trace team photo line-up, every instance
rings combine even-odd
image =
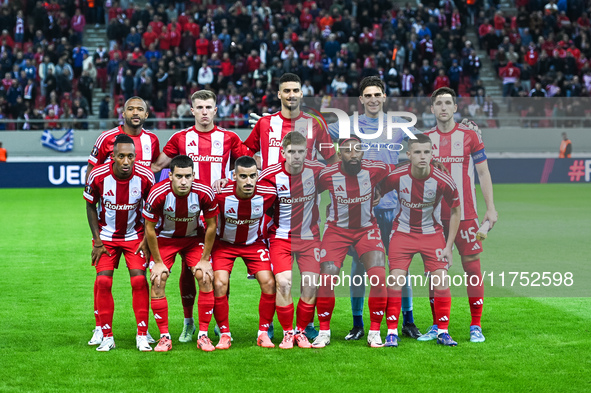
[[[190,99],[195,125],[173,134],[161,151],[157,135],[142,128],[149,115],[145,101],[135,96],[125,102],[123,125],[100,134],[89,156],[84,196],[92,240],[91,261],[97,272],[94,287],[95,330],[88,344],[103,352],[115,348],[113,329],[114,298],[112,294],[113,274],[123,253],[130,275],[133,309],[137,323],[136,347],[141,351],[171,351],[166,287],[177,253],[182,258],[179,281],[184,317],[180,342],[191,342],[196,334],[197,348],[206,351],[229,349],[233,343],[229,319],[230,274],[236,257],[244,259],[249,275],[260,283],[259,320],[257,346],[275,348],[273,321],[275,312],[284,334],[279,348],[323,348],[331,343],[331,317],[335,307],[334,288],[347,253],[352,256],[351,276],[367,275],[370,285],[368,300],[370,323],[366,341],[371,348],[399,346],[398,319],[402,318],[401,335],[449,346],[457,345],[448,332],[452,299],[446,273],[452,263],[452,250],[455,245],[468,278],[466,287],[471,318],[468,334],[470,342],[485,342],[481,326],[483,292],[480,259],[483,239],[499,218],[494,205],[492,182],[479,129],[471,121],[455,122],[456,96],[452,89],[440,88],[431,95],[431,109],[437,120],[436,127],[422,132],[413,127],[371,140],[374,147],[407,141],[406,162],[399,164],[399,152],[385,148],[365,149],[362,134],[374,134],[387,121],[385,85],[378,76],[361,80],[359,100],[365,111],[351,124],[350,137],[339,139],[339,123],[327,124],[301,111],[302,87],[300,77],[286,72],[279,80],[278,94],[282,109],[275,114],[252,115],[254,127],[244,142],[235,133],[216,126],[216,94],[207,90],[196,91]],[[429,294],[433,323],[423,335],[413,321],[412,287],[405,280],[413,255],[421,254],[425,272],[431,279]],[[353,327],[344,339],[358,340],[365,336],[363,317],[365,285],[350,285]],[[477,215],[474,171],[478,174],[487,212],[479,223]],[[296,306],[292,298],[292,264],[296,260],[301,276],[300,296]],[[320,196],[328,190],[329,203],[322,235],[319,210]],[[161,335],[156,342],[147,331],[150,307]],[[213,318],[219,342],[214,346],[208,333]],[[379,329],[385,317],[388,332],[383,342]],[[195,323],[193,311],[196,299],[198,319]],[[319,322],[319,331],[313,325],[315,313]],[[327,164],[317,161],[319,154]],[[159,183],[154,177],[161,172]]]

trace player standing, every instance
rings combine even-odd
[[[144,236],[144,227],[141,215],[142,204],[154,183],[154,174],[142,165],[135,165],[136,150],[132,138],[124,134],[116,136],[113,147],[113,161],[96,167],[90,172],[84,192],[88,221],[93,236],[92,265],[96,267],[97,275],[96,280],[98,317],[103,337],[97,351],[109,351],[115,347],[112,331],[112,324],[114,309],[112,293],[113,271],[117,268],[121,254],[125,256],[130,275],[132,289],[133,305],[138,330],[136,338],[136,346],[141,351],[151,351],[147,338],[149,304],[148,287],[145,276],[146,262],[149,252]]]
[[[87,174],[87,178],[93,167],[104,163],[110,160],[110,156],[113,151],[114,142],[117,135],[121,134],[125,134],[131,137],[134,143],[136,150],[136,163],[144,166],[150,168],[151,164],[155,162],[160,153],[159,141],[155,134],[142,128],[149,114],[147,105],[142,98],[136,96],[128,99],[125,104],[123,114],[124,124],[110,130],[103,132],[97,139],[88,159]]]
[[[178,155],[188,155],[195,163],[195,177],[210,187],[215,180],[229,177],[231,158],[236,159],[242,156],[252,154],[235,133],[216,126],[214,120],[217,110],[216,102],[217,98],[213,92],[206,90],[202,90],[194,93],[191,98],[192,105],[191,111],[195,117],[195,125],[172,135],[157,160],[152,166],[152,171],[156,173],[168,166],[173,158]],[[179,342],[191,342],[196,329],[193,317],[193,309],[197,292],[194,279],[189,268],[183,263],[179,282],[184,314],[183,330],[179,338]]]
[[[384,82],[378,76],[368,76],[361,80],[359,88],[361,94],[359,99],[364,108],[364,114],[358,116],[357,122],[358,130],[358,135],[368,135],[367,141],[362,136],[363,142],[367,144],[364,155],[364,159],[380,161],[386,164],[393,165],[398,164],[400,151],[402,147],[401,143],[409,137],[401,128],[396,128],[391,138],[388,138],[385,129],[388,122],[388,115],[383,111],[387,99]],[[396,192],[390,192],[382,196],[373,212],[380,230],[385,249],[389,250],[389,241],[393,220],[399,208]],[[344,339],[349,340],[357,340],[364,336],[363,319],[363,310],[365,287],[361,285],[357,286],[352,284],[350,288],[352,313],[353,317],[353,327]],[[412,288],[409,282],[403,288],[402,306],[403,318],[403,334],[415,339],[422,335],[414,323],[412,296]],[[365,270],[356,254],[350,250],[352,256],[351,277],[363,276]],[[339,139],[340,126],[339,122],[328,124],[328,130],[333,139]],[[397,124],[405,124],[408,120],[398,117],[394,117],[390,120]],[[350,134],[354,136],[354,117],[350,116]],[[415,126],[404,128],[413,134],[421,133]],[[381,135],[374,139],[371,137],[379,132],[381,126]]]
[[[236,257],[242,257],[250,274],[254,275],[262,289],[259,305],[259,328],[257,342],[259,346],[269,348],[275,347],[267,333],[275,312],[275,281],[271,269],[269,250],[263,240],[265,229],[265,217],[272,214],[272,210],[277,194],[275,189],[257,185],[258,173],[255,159],[246,155],[235,161],[234,182],[228,183],[216,196],[219,207],[218,234],[212,256],[213,261],[215,302],[214,315],[219,327],[221,334],[217,349],[229,349],[231,344],[231,335],[229,325],[229,307],[227,293],[230,274]]]
[[[317,306],[320,332],[313,344],[314,347],[324,347],[330,343],[330,322],[335,304],[333,278],[338,275],[344,259],[350,246],[354,247],[368,274],[371,287],[368,301],[371,324],[368,334],[368,344],[372,347],[383,347],[380,335],[380,325],[386,308],[385,263],[384,248],[373,211],[373,203],[376,186],[388,175],[390,167],[382,162],[363,160],[363,151],[359,151],[361,141],[359,137],[353,136],[349,138],[340,140],[338,156],[343,161],[324,169],[320,175],[319,188],[329,190],[331,198],[325,231],[322,239],[320,284],[318,290]]]
[[[218,210],[213,191],[209,186],[195,180],[194,164],[191,158],[183,154],[172,159],[170,166],[169,179],[158,183],[152,189],[144,207],[143,215],[146,220],[146,236],[153,260],[150,266],[151,272],[150,279],[152,283],[151,292],[151,305],[160,333],[160,340],[154,351],[164,352],[173,349],[168,327],[168,305],[165,293],[166,283],[177,254],[181,255],[184,264],[190,268],[198,282],[200,288],[198,302],[199,322],[200,330],[198,336],[197,347],[205,351],[215,350],[207,334],[208,327],[212,317],[214,305],[213,280],[213,272],[210,261],[211,251],[215,238]],[[200,234],[201,228],[199,218],[201,211],[206,223],[205,235]]]
[[[123,115],[124,124],[113,129],[103,132],[97,139],[89,157],[85,180],[87,180],[92,169],[96,166],[102,164],[111,160],[115,140],[118,135],[124,134],[130,136],[135,146],[136,159],[135,163],[149,168],[156,159],[160,153],[158,137],[154,134],[142,128],[149,114],[147,106],[144,100],[139,97],[132,97],[125,102]],[[90,345],[99,345],[103,338],[98,316],[97,293],[97,286],[95,282],[94,291],[94,311],[96,323],[92,338],[88,343]],[[148,333],[148,340],[151,344],[155,342]]]
[[[390,272],[386,318],[388,329],[385,346],[397,348],[399,339],[397,327],[401,306],[401,290],[408,277],[408,269],[414,255],[420,253],[423,259],[425,271],[430,273],[434,296],[433,308],[438,322],[437,343],[450,346],[458,345],[448,334],[451,305],[451,295],[447,277],[447,270],[451,266],[453,241],[458,229],[460,218],[460,198],[456,187],[451,177],[431,165],[432,155],[432,146],[428,136],[418,134],[416,139],[409,139],[407,155],[412,163],[394,170],[382,183],[383,191],[397,190],[401,207],[393,225],[388,256]],[[450,237],[446,243],[439,215],[442,198],[450,206],[451,210],[448,226]]]
[[[303,95],[301,79],[293,73],[286,73],[281,76],[278,85],[278,97],[281,102],[281,110],[277,113],[261,117],[251,114],[254,119],[259,118],[251,133],[244,143],[252,151],[256,153],[260,152],[261,161],[259,167],[262,170],[283,160],[280,153],[282,148],[282,141],[285,135],[292,131],[297,131],[307,138],[307,152],[306,159],[316,161],[318,151],[329,165],[335,163],[338,159],[331,139],[325,124],[321,125],[311,116],[301,111],[301,102]],[[308,338],[315,338],[317,334],[312,323],[306,332]],[[272,325],[269,334],[272,338],[273,331]]]
[[[313,321],[316,297],[316,286],[320,271],[318,256],[320,252],[319,215],[317,200],[317,185],[320,172],[326,167],[322,163],[305,159],[307,152],[307,139],[301,134],[292,130],[283,138],[281,154],[284,162],[270,166],[260,174],[259,186],[269,186],[276,190],[278,195],[275,204],[272,227],[269,229],[270,253],[273,257],[272,267],[276,283],[276,307],[278,318],[284,332],[284,338],[279,347],[283,349],[292,349],[294,340],[300,348],[310,348],[311,345],[304,333],[309,323]],[[301,294],[297,309],[296,333],[293,332],[294,307],[291,294],[292,282],[292,263],[295,256],[302,276]]]
[[[481,324],[484,290],[482,284],[482,278],[480,260],[480,254],[482,250],[482,243],[475,237],[479,226],[476,203],[474,168],[478,175],[487,210],[481,223],[489,222],[491,229],[497,221],[498,217],[493,198],[493,186],[483,142],[479,134],[462,124],[455,123],[453,114],[457,111],[455,91],[448,88],[440,88],[431,95],[431,110],[436,116],[437,126],[425,133],[431,139],[433,146],[433,157],[443,163],[449,171],[458,189],[461,203],[461,220],[458,233],[455,237],[455,244],[460,254],[463,268],[468,276],[467,291],[471,314],[470,342],[484,342],[485,338],[482,333]],[[429,331],[418,340],[425,341],[434,339],[438,324],[433,307],[433,294],[430,293],[434,322]],[[449,226],[450,214],[449,207],[443,204],[441,213],[444,229],[446,234],[450,233]]]

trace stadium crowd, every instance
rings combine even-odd
[[[136,94],[149,101],[153,118],[179,118],[171,123],[153,122],[152,126],[174,128],[185,127],[184,117],[190,117],[188,100],[193,91],[211,88],[220,98],[218,114],[226,127],[244,126],[248,112],[275,112],[280,103],[274,93],[279,75],[291,71],[302,77],[305,96],[328,102],[333,97],[357,97],[359,79],[376,74],[385,81],[389,97],[428,97],[435,89],[446,86],[453,88],[460,97],[475,97],[470,101],[460,101],[460,113],[477,118],[496,117],[499,106],[486,96],[486,90],[479,78],[481,62],[465,33],[467,27],[477,29],[480,48],[487,50],[503,82],[503,97],[564,97],[587,96],[591,83],[589,32],[591,26],[583,1],[517,1],[519,15],[510,17],[497,10],[496,3],[432,1],[400,8],[386,1],[241,1],[217,4],[210,1],[150,1],[145,7],[126,1],[97,0],[88,2],[57,0],[44,1],[3,1],[0,12],[3,29],[0,39],[0,118],[23,119],[46,118],[45,128],[59,127],[62,119],[74,119],[78,128],[87,128],[85,118],[98,110],[100,118],[121,118],[123,101]],[[109,44],[91,53],[84,47],[84,27],[88,24],[105,27]],[[92,92],[95,87],[112,94],[96,108],[92,108]],[[404,100],[408,110],[424,113],[430,102]],[[507,108],[527,114],[545,115],[535,105]],[[576,104],[562,104],[557,110],[569,114],[579,113]],[[23,123],[24,130],[44,125]],[[425,127],[434,121],[427,111]]]

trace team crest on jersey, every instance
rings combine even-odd
[[[307,132],[307,130],[306,129],[302,127],[302,128],[297,129],[296,131],[305,136]]]
[[[197,204],[193,204],[189,206],[189,212],[191,213],[193,213],[197,212],[198,208],[198,205]]]
[[[262,213],[262,207],[260,206],[255,206],[253,210],[254,212],[254,214],[258,215]]]
[[[459,150],[462,148],[462,144],[459,142],[455,142],[453,146],[454,149]]]
[[[145,151],[143,152],[149,154],[151,149],[149,145],[144,145],[143,151]]]
[[[93,157],[97,157],[99,153],[98,147],[94,146],[91,152],[91,154]]]
[[[217,140],[213,142],[213,147],[216,149],[220,149],[222,146],[221,142]]]
[[[432,190],[427,190],[425,194],[426,198],[431,199],[435,197],[435,192]]]
[[[133,188],[131,191],[131,195],[136,198],[140,196],[140,190],[137,188]]]

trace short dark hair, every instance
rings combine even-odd
[[[408,147],[409,151],[410,149],[413,144],[420,143],[428,143],[432,145],[432,141],[431,141],[430,137],[424,134],[417,134],[419,133],[415,134],[416,138],[417,139],[408,139]]]
[[[306,145],[307,147],[307,139],[299,132],[295,131],[291,131],[285,135],[282,141],[282,146],[285,150],[289,145]]]
[[[363,78],[361,82],[360,81],[359,89],[360,95],[363,95],[364,90],[368,87],[374,86],[380,88],[383,94],[384,92],[385,94],[385,86],[383,81],[377,76],[369,76],[364,78]]]
[[[291,73],[284,73],[280,78],[278,84],[279,88],[283,83],[290,82],[296,82],[302,85],[301,79],[298,75]]]
[[[129,135],[125,134],[118,134],[115,139],[113,147],[113,150],[115,150],[116,146],[119,144],[132,144],[135,148],[135,144],[133,140]]]
[[[235,160],[235,168],[239,167],[248,168],[253,167],[251,166],[256,166],[256,162],[254,158],[249,156],[242,156]]]
[[[132,100],[138,100],[142,101],[147,111],[149,109],[147,104],[145,100],[142,98],[138,96],[133,96],[125,101],[125,103],[124,107],[127,107],[128,102]]]
[[[189,168],[194,169],[194,165],[193,160],[189,157],[185,155],[178,155],[172,159],[169,165],[169,166],[171,173],[173,173],[175,168]]]
[[[448,87],[441,87],[433,92],[431,96],[431,101],[432,105],[435,103],[436,97],[447,94],[451,94],[454,104],[456,104],[456,94],[454,90]]]
[[[360,143],[362,143],[361,139],[359,136],[355,135],[351,135],[351,136],[347,138],[343,138],[339,139],[338,144],[339,147],[350,140],[355,139],[353,140],[357,140]]]

